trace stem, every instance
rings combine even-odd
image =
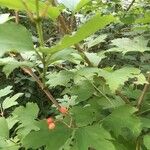
[[[2,105],[2,103],[0,103],[0,110],[1,112],[0,114],[3,118],[4,116],[4,111]]]
[[[18,25],[19,21],[19,15],[18,11],[15,11],[15,21]]]
[[[150,133],[150,130],[144,131],[144,129],[138,137],[137,136],[136,143],[136,149],[134,150],[142,150],[142,140],[144,136]]]
[[[36,0],[36,13],[37,17],[36,15],[37,19],[35,21],[38,34],[39,38],[39,42],[41,47],[44,47],[44,43],[43,32],[42,28],[41,19],[39,13],[39,0]],[[45,59],[46,57],[44,53],[42,53],[42,59],[40,56],[41,61],[43,65],[43,75],[42,79],[44,84],[45,84],[45,78],[47,70],[46,62]],[[40,55],[39,53],[38,57]]]
[[[136,106],[139,111],[144,100],[146,93],[148,90],[150,86],[150,72],[148,75],[148,83],[146,83],[142,92],[139,98],[138,97],[137,105],[138,106]]]
[[[36,2],[36,17],[37,17],[35,21],[38,34],[39,38],[39,42],[41,47],[44,47],[44,41],[42,28],[40,15],[39,14],[39,0],[34,1]]]
[[[47,87],[45,87],[45,85],[39,78],[30,68],[26,67],[21,67],[22,70],[33,78],[39,86],[41,90],[45,93],[48,98],[58,109],[61,108],[61,107],[57,101],[52,95]],[[18,60],[24,61],[24,60],[20,54],[19,54],[16,56],[14,56],[14,55],[10,53],[11,58],[12,57],[15,57],[15,59],[20,59]]]
[[[39,38],[39,42],[41,47],[44,47],[43,31],[42,30],[41,22],[37,20],[36,23],[37,30]],[[37,51],[36,52],[38,55],[43,65],[43,73],[42,80],[43,78],[43,83],[45,83],[45,78],[47,70],[46,63],[46,57],[44,53],[42,53],[42,58],[41,56]]]
[[[36,26],[39,38],[39,42],[41,47],[44,47],[44,43],[43,34],[42,28],[41,21],[37,19],[36,24]]]
[[[24,72],[25,72],[31,76],[37,83],[41,89],[47,96],[54,104],[57,108],[61,108],[61,107],[58,102],[57,102],[49,91],[48,88],[45,87],[44,82],[43,84],[33,71],[29,68],[23,68],[22,66],[22,70],[24,70]]]
[[[136,144],[136,150],[141,150],[141,139],[143,135],[141,135],[137,137]]]
[[[35,0],[36,10],[37,19],[41,18],[39,16],[39,0]]]
[[[127,11],[129,11],[134,3],[135,1],[136,0],[132,0],[132,1],[129,6],[126,10]]]

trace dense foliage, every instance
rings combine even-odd
[[[0,87],[0,150],[23,150],[27,149],[32,150],[36,149],[39,150],[150,150],[150,93],[149,89],[150,75],[150,4],[150,0],[133,0],[128,2],[119,0],[30,0],[0,0]]]

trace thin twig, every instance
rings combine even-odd
[[[4,117],[2,116],[4,116],[4,111],[2,105],[2,103],[0,103],[0,113],[1,111],[0,116]]]
[[[61,107],[57,101],[52,95],[48,89],[47,86],[46,88],[44,83],[42,83],[42,82],[39,78],[32,70],[33,69],[31,69],[27,67],[21,67],[22,70],[33,78],[37,83],[41,89],[47,96],[58,109]],[[10,53],[10,56],[16,59],[18,59],[22,61],[24,60],[20,54],[17,54],[19,55],[15,57],[13,56],[15,55]]]
[[[145,97],[146,93],[148,90],[150,86],[150,72],[148,75],[148,83],[146,83],[142,92],[138,99],[137,104],[137,106],[136,106],[138,110],[140,109]]]
[[[126,10],[127,11],[129,11],[133,5],[135,1],[136,0],[132,0],[132,1]]]
[[[57,108],[60,108],[61,106],[59,104],[49,91],[47,87],[45,87],[45,84],[41,82],[41,80],[37,77],[39,76],[35,76],[37,75],[29,68],[21,67],[23,71],[31,76],[37,83],[41,89],[47,96],[54,104]]]
[[[15,11],[15,21],[18,25],[19,21],[19,12],[17,11]]]

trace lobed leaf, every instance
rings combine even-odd
[[[33,131],[26,136],[23,140],[22,142],[25,147],[27,148],[31,148],[36,149],[42,146],[46,146],[46,150],[50,150],[51,149],[55,150],[59,150],[65,143],[71,134],[71,130],[67,127],[64,125],[60,123],[56,124],[56,128],[52,130],[50,130],[49,131],[48,126],[46,121],[41,121],[36,124],[40,129],[39,131]]]
[[[116,150],[115,147],[111,141],[112,139],[113,141],[113,139],[110,134],[109,132],[99,125],[92,125],[94,126],[89,126],[80,128],[76,130],[75,135],[75,142],[72,149],[79,150],[86,150],[90,148],[93,148],[98,150],[99,149],[112,150]]]
[[[15,101],[19,98],[19,97],[23,95],[23,93],[20,93],[16,94],[14,96],[10,97],[8,97],[3,101],[2,106],[4,110],[9,108],[18,104],[19,103]]]
[[[110,49],[106,52],[113,52],[111,51],[118,52],[123,52],[121,53],[125,54],[129,52],[142,52],[142,53],[146,51],[150,51],[150,47],[147,47],[148,43],[149,40],[146,39],[142,36],[138,36],[140,37],[137,37],[133,39],[125,38],[121,38],[115,39],[112,41],[112,45],[115,45],[116,47]]]
[[[141,130],[141,126],[142,124],[139,118],[134,115],[134,114],[137,110],[136,108],[128,105],[124,105],[119,107],[114,110],[113,111],[103,122],[104,127],[105,127],[109,130],[113,132],[116,137],[118,137],[120,135],[125,136],[125,138],[127,138],[126,136],[128,135],[124,135],[124,129],[129,129],[132,134],[133,137],[135,138],[140,134]]]

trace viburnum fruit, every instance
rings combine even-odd
[[[68,113],[68,109],[65,107],[61,106],[59,109],[59,111],[63,114],[67,114]]]
[[[54,124],[53,122],[49,124],[48,127],[50,129],[54,129],[55,127],[55,122]]]
[[[48,120],[46,120],[48,124],[55,122],[54,121],[54,119],[50,117],[48,118],[46,119]]]

